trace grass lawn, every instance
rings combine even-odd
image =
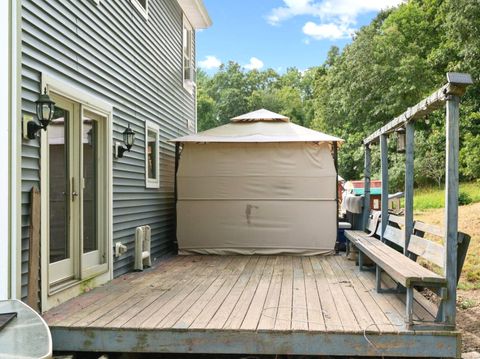
[[[459,207],[459,230],[470,235],[471,239],[466,260],[463,267],[462,274],[459,285],[459,289],[480,289],[480,202],[462,206]],[[439,209],[430,209],[422,211],[415,210],[414,219],[435,225],[443,226],[444,218],[444,214],[443,207]]]
[[[459,208],[459,230],[470,235],[471,239],[459,286],[462,289],[480,289],[480,182],[460,183],[460,193],[465,193],[471,199],[471,203],[467,205],[461,205]],[[443,226],[444,218],[444,190],[436,188],[425,188],[423,189],[416,189],[414,195],[414,219],[435,225]]]
[[[434,208],[444,208],[444,195],[445,197],[444,189],[434,188],[436,187],[426,188],[416,189],[414,193],[414,209],[419,211]],[[460,183],[460,193],[465,193],[469,196],[472,201],[472,203],[476,202],[480,202],[480,182],[471,182],[467,183]]]

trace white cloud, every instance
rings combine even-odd
[[[267,20],[271,25],[276,25],[282,21],[297,15],[303,15],[312,13],[314,10],[312,4],[311,5],[312,0],[283,0],[286,6],[273,9],[271,13],[267,16]]]
[[[207,70],[219,68],[221,66],[222,62],[216,57],[211,55],[207,55],[204,60],[198,62],[198,66],[202,68]]]
[[[354,30],[352,27],[356,24],[358,16],[365,13],[382,10],[400,4],[406,0],[311,0],[283,0],[285,6],[274,8],[267,17],[267,21],[272,25],[278,25],[282,22],[296,16],[308,16],[320,19],[317,24],[310,21],[305,24],[303,29],[305,34],[315,39],[335,39],[349,37]]]
[[[243,67],[249,70],[258,70],[262,68],[263,68],[264,64],[261,60],[255,57],[250,58],[250,63],[244,65]]]
[[[310,21],[304,25],[302,30],[304,34],[313,38],[317,40],[327,39],[332,40],[339,39],[351,36],[355,30],[345,26],[332,23],[324,24],[316,24]],[[309,43],[305,42],[307,44]]]

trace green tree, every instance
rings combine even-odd
[[[205,129],[228,122],[231,117],[261,108],[266,108],[289,116],[293,122],[343,138],[346,142],[341,147],[339,153],[339,173],[347,179],[361,178],[363,174],[363,138],[405,111],[445,83],[445,72],[450,71],[469,72],[477,80],[462,98],[460,132],[461,137],[460,172],[464,179],[480,178],[480,80],[480,8],[478,0],[409,0],[395,8],[380,12],[370,23],[357,31],[352,42],[341,50],[337,47],[331,47],[324,63],[305,71],[289,67],[282,75],[271,69],[247,71],[235,62],[225,63],[213,77],[200,72],[198,84],[198,116],[200,129]],[[445,140],[445,115],[443,109],[416,123],[415,167],[417,184],[442,183]],[[395,137],[390,138],[389,168],[392,188],[403,189],[404,156],[395,152]],[[378,147],[373,145],[374,177],[379,175]]]

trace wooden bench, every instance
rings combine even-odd
[[[376,235],[378,225],[380,221],[380,217],[381,213],[380,211],[371,211],[368,218],[366,226],[366,232],[359,230],[346,230],[345,235],[347,240],[346,249],[346,255],[349,256],[350,247],[348,242],[354,244],[356,238],[363,237],[368,237]],[[347,234],[348,231],[348,236]]]
[[[447,282],[446,278],[424,267],[415,261],[419,257],[442,268],[444,264],[444,246],[422,237],[426,234],[437,237],[443,238],[443,231],[438,227],[432,226],[418,221],[414,223],[413,233],[410,237],[408,246],[405,252],[404,218],[389,214],[387,225],[383,237],[383,242],[379,240],[381,236],[381,219],[377,220],[371,215],[367,224],[368,233],[361,231],[345,231],[345,235],[359,251],[359,268],[363,270],[363,253],[376,263],[376,291],[381,292],[399,292],[406,291],[406,321],[409,326],[413,326],[413,287],[425,287],[432,288],[442,295],[442,288],[446,287]],[[457,281],[459,279],[470,237],[459,232],[458,240],[460,245],[458,252],[458,274]],[[397,283],[397,288],[381,289],[381,274],[383,270]],[[375,236],[371,233],[375,225]],[[436,318],[440,320],[440,315]]]

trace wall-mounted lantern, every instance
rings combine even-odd
[[[396,130],[397,138],[397,152],[400,153],[405,153],[406,149],[406,134],[405,127],[404,129],[403,127]]]
[[[124,130],[123,135],[123,141],[125,145],[125,147],[119,142],[115,142],[115,153],[114,153],[116,158],[122,158],[125,151],[131,152],[130,151],[130,150],[134,143],[135,139],[135,133],[130,127],[130,123],[127,128]]]
[[[55,108],[55,102],[52,101],[48,95],[46,87],[45,86],[44,92],[35,103],[36,105],[36,112],[37,120],[41,123],[39,124],[33,120],[27,120],[25,124],[26,128],[26,137],[29,139],[33,139],[36,137],[36,133],[42,129],[46,130],[51,121],[52,120]]]

